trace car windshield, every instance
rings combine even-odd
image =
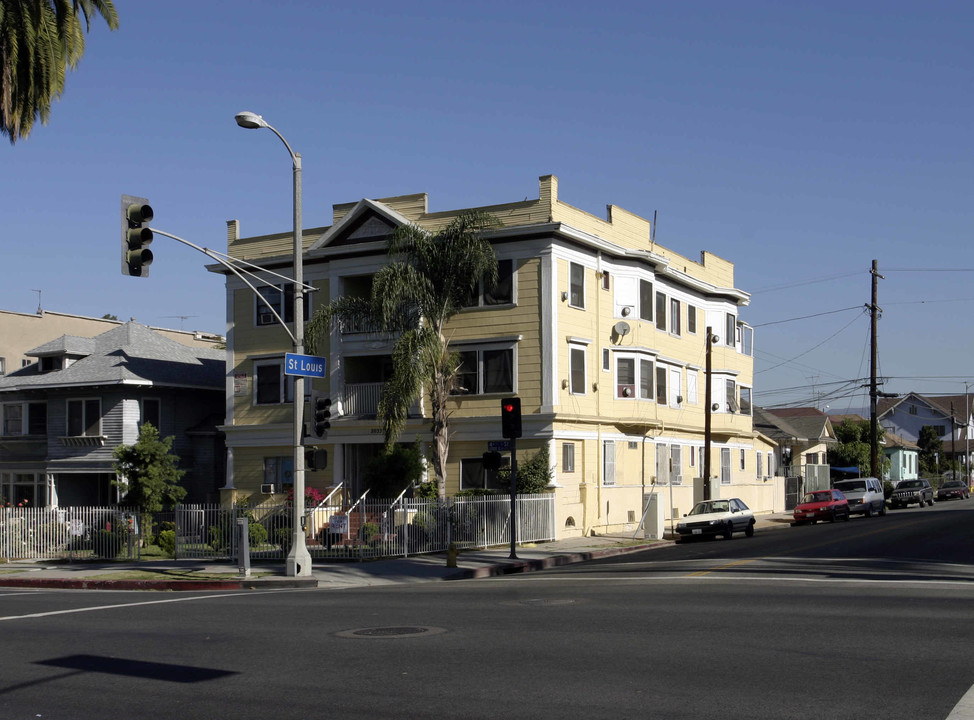
[[[867,490],[865,480],[849,480],[835,483],[834,487],[845,492],[856,491],[863,491]]]
[[[831,492],[825,491],[818,492],[814,492],[806,494],[803,499],[803,503],[812,503],[827,502],[832,500]]]
[[[922,487],[922,483],[917,480],[911,480],[909,481],[904,481],[900,482],[897,486],[899,488],[918,488]]]
[[[961,481],[948,481],[941,487],[964,487],[964,483]]]
[[[725,500],[720,501],[706,501],[698,503],[694,507],[688,515],[697,515],[720,512],[729,512],[729,503]]]

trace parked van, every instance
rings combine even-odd
[[[873,514],[886,515],[886,510],[885,498],[881,482],[877,478],[867,477],[839,481],[834,483],[833,487],[842,491],[849,503],[850,514],[862,514],[870,518]]]

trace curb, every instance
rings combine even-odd
[[[183,580],[115,580],[91,578],[80,579],[56,578],[44,578],[30,579],[6,578],[0,580],[0,587],[64,589],[97,590],[176,591],[206,591],[256,589],[269,587],[280,588],[317,588],[319,584],[317,578],[299,579],[273,579],[265,580],[244,578],[232,581],[214,580],[207,581]]]
[[[460,571],[445,578],[447,580],[471,579],[524,573],[531,572],[603,558],[616,556],[671,546],[671,542],[657,542],[651,544],[596,550],[586,552],[570,553],[543,558],[505,563]]]

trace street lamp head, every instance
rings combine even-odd
[[[235,120],[240,127],[251,129],[262,128],[268,127],[268,126],[261,116],[249,111],[244,111],[235,115]]]

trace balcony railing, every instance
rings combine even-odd
[[[375,416],[384,383],[378,382],[376,383],[366,383],[348,384],[344,385],[343,406],[342,411],[344,415],[355,416]]]

